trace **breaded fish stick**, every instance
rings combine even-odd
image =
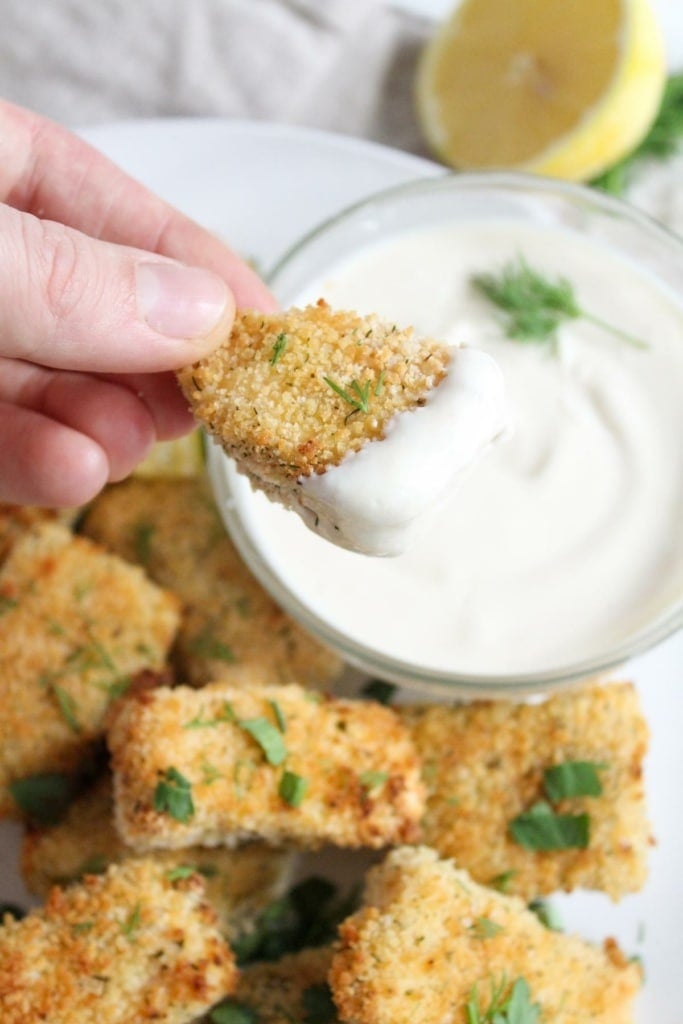
[[[232,953],[218,931],[214,913],[204,899],[203,884],[198,874],[173,882],[164,867],[139,859],[112,867],[104,877],[88,877],[82,885],[53,890],[46,907],[18,921],[7,916],[0,930],[0,1020],[5,1024],[130,1024],[147,1021],[157,1024],[188,1024],[236,987],[236,970]]]
[[[480,702],[454,707],[437,705],[399,709],[424,762],[423,776],[428,792],[422,840],[455,861],[481,883],[502,885],[504,890],[528,899],[560,889],[569,890],[579,887],[602,890],[615,899],[641,888],[646,878],[646,857],[651,840],[645,800],[643,761],[647,748],[648,732],[635,688],[629,684],[611,684],[562,693],[540,703]],[[553,818],[557,815],[574,819],[559,824],[569,832],[567,847],[548,849],[548,842],[557,842]],[[552,815],[535,827],[534,809],[541,807]],[[568,784],[577,795],[563,796]]]
[[[228,666],[262,671],[281,682],[297,680],[307,685],[324,686],[341,673],[341,660],[308,634],[276,605],[243,563],[224,528],[205,481],[195,480],[133,478],[105,490],[95,501],[86,515],[82,531],[125,559],[141,564],[152,579],[179,595],[184,608],[174,653],[183,679],[197,686],[220,676]]]
[[[341,947],[333,960],[329,979],[340,1019],[347,1024],[393,1024],[400,1021],[423,1024],[501,1019],[510,998],[516,1005],[514,1020],[530,1020],[560,1024],[629,1024],[633,1001],[641,983],[640,968],[626,961],[614,943],[607,942],[604,950],[589,945],[578,938],[547,930],[517,897],[504,896],[473,882],[468,874],[426,847],[397,849],[369,873],[365,908],[346,920],[340,927]],[[531,1015],[535,1006],[541,1013]]]
[[[0,816],[16,816],[21,808],[16,802],[19,781],[46,773],[77,773],[94,740],[102,735],[104,714],[114,699],[121,695],[138,672],[162,669],[178,623],[178,600],[149,581],[140,568],[128,564],[84,538],[75,537],[61,525],[48,523],[34,527],[15,543],[0,573]]]
[[[259,686],[249,690],[215,682],[198,691],[183,687],[151,691],[123,701],[108,733],[114,774],[117,829],[127,844],[139,849],[176,848],[192,845],[234,844],[251,838],[310,847],[331,843],[348,847],[379,847],[416,838],[424,805],[418,758],[405,726],[393,711],[374,703],[321,697],[297,686]]]
[[[114,827],[112,779],[107,775],[72,803],[63,821],[50,828],[28,830],[23,841],[21,869],[25,884],[32,893],[44,898],[53,886],[73,883],[87,874],[101,874],[112,864],[126,860],[135,854],[120,839]],[[152,858],[172,876],[181,878],[195,870],[205,879],[206,897],[216,912],[222,932],[231,941],[238,938],[270,901],[281,895],[289,882],[294,858],[294,853],[257,843],[251,843],[235,849],[192,847],[178,851],[157,851]]]

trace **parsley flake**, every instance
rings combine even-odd
[[[261,748],[268,763],[274,766],[279,766],[286,759],[287,751],[281,733],[273,724],[263,717],[257,717],[250,719],[240,719],[238,725],[255,740]]]
[[[366,683],[362,688],[361,693],[363,697],[377,702],[384,705],[390,705],[398,689],[395,684],[378,679],[373,679]]]
[[[77,706],[73,696],[63,687],[53,682],[52,687],[52,691],[57,701],[61,714],[73,732],[77,734],[81,732],[81,726],[78,720],[76,712]]]
[[[296,773],[286,770],[283,774],[280,781],[278,792],[283,801],[295,808],[300,806],[309,788],[309,781]]]
[[[282,332],[277,335],[273,348],[271,356],[269,361],[271,366],[275,366],[283,354],[286,348],[288,339],[286,333]]]
[[[529,986],[524,978],[518,978],[507,993],[507,980],[504,975],[498,983],[491,981],[491,995],[488,1007],[482,1008],[479,998],[478,985],[473,987],[466,1005],[466,1016],[467,1024],[540,1024],[540,1006],[536,1003],[532,1004]]]
[[[482,916],[475,918],[475,919],[468,929],[473,938],[485,940],[494,937],[504,930],[502,926],[489,918]]]
[[[133,909],[121,927],[122,932],[127,938],[131,939],[135,931],[139,928],[141,921],[141,905],[139,901]]]
[[[59,822],[74,795],[75,789],[75,781],[62,773],[48,773],[11,781],[9,786],[11,795],[19,808],[32,821],[40,825],[53,825]]]
[[[206,628],[192,639],[189,644],[190,649],[195,655],[212,660],[217,660],[230,664],[235,663],[236,659],[235,655],[230,646],[226,644],[214,635],[209,628]]]
[[[277,725],[281,733],[285,733],[287,729],[287,723],[285,715],[277,701],[274,700],[269,702],[276,720]]]
[[[160,813],[165,813],[181,823],[187,823],[194,815],[195,811],[191,789],[191,783],[173,766],[164,771],[162,777],[156,787],[153,802],[154,809]]]
[[[182,864],[166,872],[166,877],[169,882],[173,883],[177,881],[184,880],[199,872],[197,866],[186,864]]]
[[[362,772],[359,776],[359,780],[362,787],[368,794],[382,787],[387,781],[389,777],[389,773],[384,771],[377,771],[370,770]]]
[[[528,909],[535,914],[538,919],[548,930],[560,932],[563,930],[561,919],[556,909],[549,903],[542,899],[538,898],[531,901],[528,905]]]
[[[228,998],[210,1011],[208,1020],[213,1024],[259,1024],[259,1018],[255,1011],[249,1007],[230,998]]]
[[[635,347],[642,349],[649,347],[645,342],[598,318],[580,306],[571,283],[563,277],[552,280],[531,267],[521,255],[504,265],[499,275],[483,273],[473,275],[470,281],[476,290],[502,311],[505,334],[510,339],[528,343],[557,343],[557,333],[561,325],[568,320],[582,318]]]
[[[527,811],[520,814],[510,822],[509,829],[512,837],[517,844],[529,850],[542,851],[552,851],[575,848],[584,849],[589,846],[590,825],[589,816],[585,813],[577,815],[555,813],[547,802],[539,801]]]
[[[590,796],[600,796],[602,792],[602,784],[598,772],[607,768],[605,764],[583,761],[567,761],[545,769],[544,774],[544,787],[549,799],[554,803],[573,797]]]

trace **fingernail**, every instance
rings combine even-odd
[[[203,269],[170,263],[145,262],[136,265],[138,313],[154,331],[171,338],[202,338],[208,335],[223,317],[230,298],[230,292],[225,282],[217,275]]]

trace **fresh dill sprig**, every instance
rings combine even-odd
[[[288,339],[286,333],[282,332],[277,335],[277,336],[272,349],[272,353],[269,361],[271,366],[275,365],[283,354],[286,348]]]
[[[623,195],[630,181],[634,170],[640,162],[646,159],[663,160],[675,154],[683,142],[683,72],[669,77],[663,95],[658,115],[647,134],[638,146],[628,155],[590,182],[593,186],[617,196]]]
[[[562,277],[552,280],[531,267],[521,255],[506,264],[498,274],[483,273],[472,275],[471,282],[474,288],[502,311],[506,336],[517,341],[535,343],[557,343],[557,333],[560,326],[568,320],[583,318],[635,347],[643,349],[648,347],[645,342],[600,319],[582,308],[579,304],[572,285],[567,279]]]
[[[350,383],[348,391],[341,386],[326,376],[322,378],[334,392],[357,411],[365,413],[369,413],[369,403],[371,384],[369,380],[362,385],[355,379]]]

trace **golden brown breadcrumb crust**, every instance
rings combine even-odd
[[[22,847],[21,871],[27,888],[36,895],[45,898],[53,886],[69,884],[79,880],[86,874],[101,874],[111,863],[118,863],[135,855],[119,837],[114,827],[112,781],[107,774],[72,803],[62,823],[48,828],[30,828],[25,835]],[[250,843],[235,849],[192,847],[178,851],[157,851],[151,858],[167,870],[194,868],[205,880],[206,898],[215,910],[222,931],[231,942],[250,928],[255,917],[269,903],[283,893],[290,879],[294,856],[292,852],[267,846],[261,843]]]
[[[53,890],[45,908],[34,912],[20,922],[8,917],[0,931],[0,1020],[5,1024],[132,1024],[149,1020],[159,1024],[187,1024],[236,987],[236,970],[232,953],[219,933],[213,911],[205,901],[202,882],[198,874],[176,882],[170,881],[164,868],[145,860],[134,860],[112,867],[104,877],[89,876],[82,885]]]
[[[332,957],[332,947],[319,947],[284,956],[277,961],[260,963],[246,968],[241,972],[236,990],[230,1001],[250,1010],[255,1014],[259,1024],[287,1024],[309,1020],[305,993],[312,988],[321,989],[325,984]],[[325,1017],[326,1024],[334,1024],[335,1018]],[[210,1017],[202,1018],[201,1024],[209,1024]]]
[[[179,620],[177,598],[153,584],[139,567],[127,564],[87,539],[74,536],[57,523],[38,524],[16,541],[0,573],[0,816],[18,814],[8,787],[12,781],[41,773],[76,772],[90,752],[92,741],[102,735],[105,711],[139,672],[162,669]]]
[[[274,603],[242,562],[220,519],[205,480],[133,479],[106,489],[90,508],[83,525],[84,532],[126,559],[142,564],[151,578],[178,594],[183,604],[181,625],[174,652],[182,679],[198,686],[222,674],[232,665],[284,682],[296,680],[307,685],[324,686],[341,673],[341,660],[302,629]]]
[[[468,874],[426,847],[396,849],[369,874],[365,908],[345,921],[340,927],[341,947],[333,959],[330,982],[340,1019],[348,1024],[394,1024],[410,1020],[411,1024],[465,1024],[467,1000],[475,1000],[482,1017],[490,1005],[492,988],[501,985],[506,994],[520,977],[529,985],[531,1003],[540,1005],[540,1021],[563,1024],[626,1024],[631,1021],[632,1002],[641,984],[639,967],[626,962],[613,943],[602,951],[578,938],[547,930],[518,898],[504,896],[473,882]]]
[[[423,761],[423,777],[427,790],[427,807],[423,823],[423,841],[453,859],[479,882],[489,883],[502,874],[507,890],[528,899],[560,889],[571,890],[578,887],[603,890],[614,899],[641,888],[645,881],[647,852],[651,841],[645,801],[643,763],[649,736],[634,686],[614,683],[558,694],[539,704],[516,704],[509,702],[479,702],[453,707],[435,705],[400,709]],[[601,796],[572,798],[555,805],[559,813],[589,814],[590,840],[588,848],[546,852],[530,851],[515,843],[508,828],[511,821],[539,800],[547,799],[543,784],[543,770],[566,761],[586,761],[605,766],[598,771],[603,790]]]
[[[372,702],[326,698],[295,685],[254,687],[248,690],[218,682],[197,690],[182,687],[154,690],[121,703],[108,734],[115,780],[116,825],[125,842],[140,849],[181,847],[196,844],[233,844],[248,837],[315,848],[327,842],[349,847],[378,847],[415,839],[424,805],[418,758],[405,726],[393,711]],[[157,806],[160,783],[172,781],[173,772],[179,772],[191,787],[194,811],[184,822]],[[286,755],[280,764],[269,763],[262,747],[242,723],[265,719],[268,731],[279,736]],[[279,792],[285,772],[303,779],[307,788],[298,806],[293,805]]]
[[[258,481],[275,487],[290,486],[300,477],[323,472],[369,441],[381,439],[392,416],[424,404],[426,395],[444,377],[450,354],[445,346],[430,339],[417,339],[412,328],[402,329],[373,315],[363,317],[351,311],[333,311],[322,299],[315,305],[268,315],[251,311],[238,312],[231,335],[210,355],[177,374],[195,417],[239,463],[240,467]],[[358,403],[361,409],[339,394],[330,381]]]

